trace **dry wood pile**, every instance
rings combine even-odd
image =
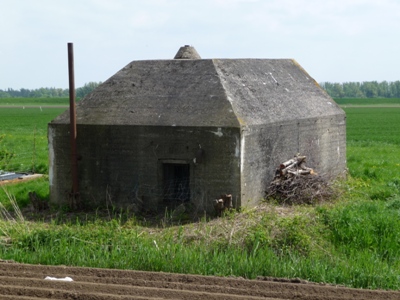
[[[306,166],[306,156],[302,156],[298,154],[295,157],[280,164],[279,168],[276,171],[275,176],[265,194],[267,199],[275,199],[281,204],[312,204],[331,198],[333,195],[333,191],[327,180],[322,176],[318,175],[313,169]]]
[[[299,175],[306,175],[310,174],[312,175],[316,174],[313,170],[312,168],[308,168],[305,164],[306,156],[301,156],[298,154],[293,158],[285,162],[281,163],[279,168],[276,172],[276,177],[279,176],[279,178],[284,177],[291,177]]]

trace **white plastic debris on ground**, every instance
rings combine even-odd
[[[50,280],[65,281],[69,282],[73,281],[73,279],[69,277],[61,278],[59,278],[47,276],[46,278],[45,276],[45,280]]]

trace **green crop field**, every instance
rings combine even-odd
[[[386,108],[375,107],[373,108],[359,108],[361,107],[354,108],[346,107],[345,109],[347,120],[347,138],[348,142],[379,142],[400,145],[400,107]]]
[[[400,107],[398,108],[345,108],[347,119],[347,160],[350,173],[353,177],[362,179],[366,185],[363,190],[370,198],[383,200],[395,194],[400,194],[400,164],[398,160],[400,156]]]
[[[376,106],[400,106],[400,98],[336,98],[334,101],[340,105],[349,105],[360,106],[358,105],[365,106],[373,105]]]
[[[24,208],[28,204],[27,193],[32,190],[37,192],[41,198],[48,199],[48,182],[45,177],[37,181],[12,185],[0,190],[0,258],[35,264],[56,264],[185,273],[252,278],[267,276],[305,279],[310,281],[344,285],[359,288],[400,289],[400,107],[383,108],[378,106],[381,100],[387,104],[386,99],[365,100],[376,107],[360,107],[357,99],[342,106],[347,114],[347,160],[349,172],[347,179],[335,182],[336,198],[314,205],[284,207],[272,202],[264,202],[256,209],[233,212],[225,217],[212,220],[207,216],[190,224],[183,225],[170,211],[166,211],[164,216],[158,216],[159,224],[150,223],[139,215],[109,207],[105,210],[93,213],[71,212],[66,208],[53,208],[37,216],[29,210],[26,216],[17,208],[12,208],[12,202]],[[47,171],[47,123],[65,109],[30,108],[0,108],[0,135],[5,135],[0,147],[17,153],[8,166],[20,170],[36,167]],[[6,214],[6,207],[15,214]]]
[[[67,98],[0,98],[0,107],[5,106],[30,106],[34,105],[39,106],[49,106],[47,105],[56,106],[65,106],[69,105],[69,99]]]
[[[17,108],[0,108],[0,136],[3,137],[0,143],[0,150],[5,149],[9,152],[13,153],[14,157],[9,161],[0,161],[0,170],[12,171],[37,172],[42,172],[47,173],[48,167],[48,159],[47,124],[54,118],[67,108],[54,108],[37,106],[35,107],[25,108],[21,107]]]

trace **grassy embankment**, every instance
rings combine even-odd
[[[258,208],[233,214],[224,218],[179,225],[171,213],[166,213],[157,227],[149,226],[144,219],[139,220],[130,214],[110,209],[106,218],[97,215],[71,220],[63,212],[49,211],[51,221],[27,221],[27,215],[11,216],[4,215],[0,223],[0,258],[29,263],[75,265],[228,276],[232,275],[253,278],[257,276],[296,277],[313,281],[367,288],[400,289],[400,165],[398,159],[400,152],[400,109],[374,108],[345,108],[347,115],[347,155],[350,176],[346,182],[338,182],[339,197],[334,201],[311,206],[282,207],[267,202]],[[11,195],[16,195],[16,202],[23,204],[24,192],[47,185],[47,181],[42,179],[36,186],[32,183],[6,187],[10,196],[0,195],[1,202],[9,208]],[[45,138],[45,128],[40,135]]]

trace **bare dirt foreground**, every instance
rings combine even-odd
[[[377,291],[353,289],[328,285],[306,283],[299,280],[295,283],[285,282],[279,282],[275,279],[263,280],[248,280],[237,278],[212,277],[164,273],[160,272],[148,272],[74,267],[30,265],[4,261],[0,263],[0,299],[75,299],[98,300],[105,299],[109,300],[116,299],[188,299],[192,300],[205,299],[272,299],[278,300],[287,299],[311,299],[315,300],[340,299],[400,299],[400,292]],[[47,276],[59,278],[69,277],[74,280],[70,282],[45,280]]]

